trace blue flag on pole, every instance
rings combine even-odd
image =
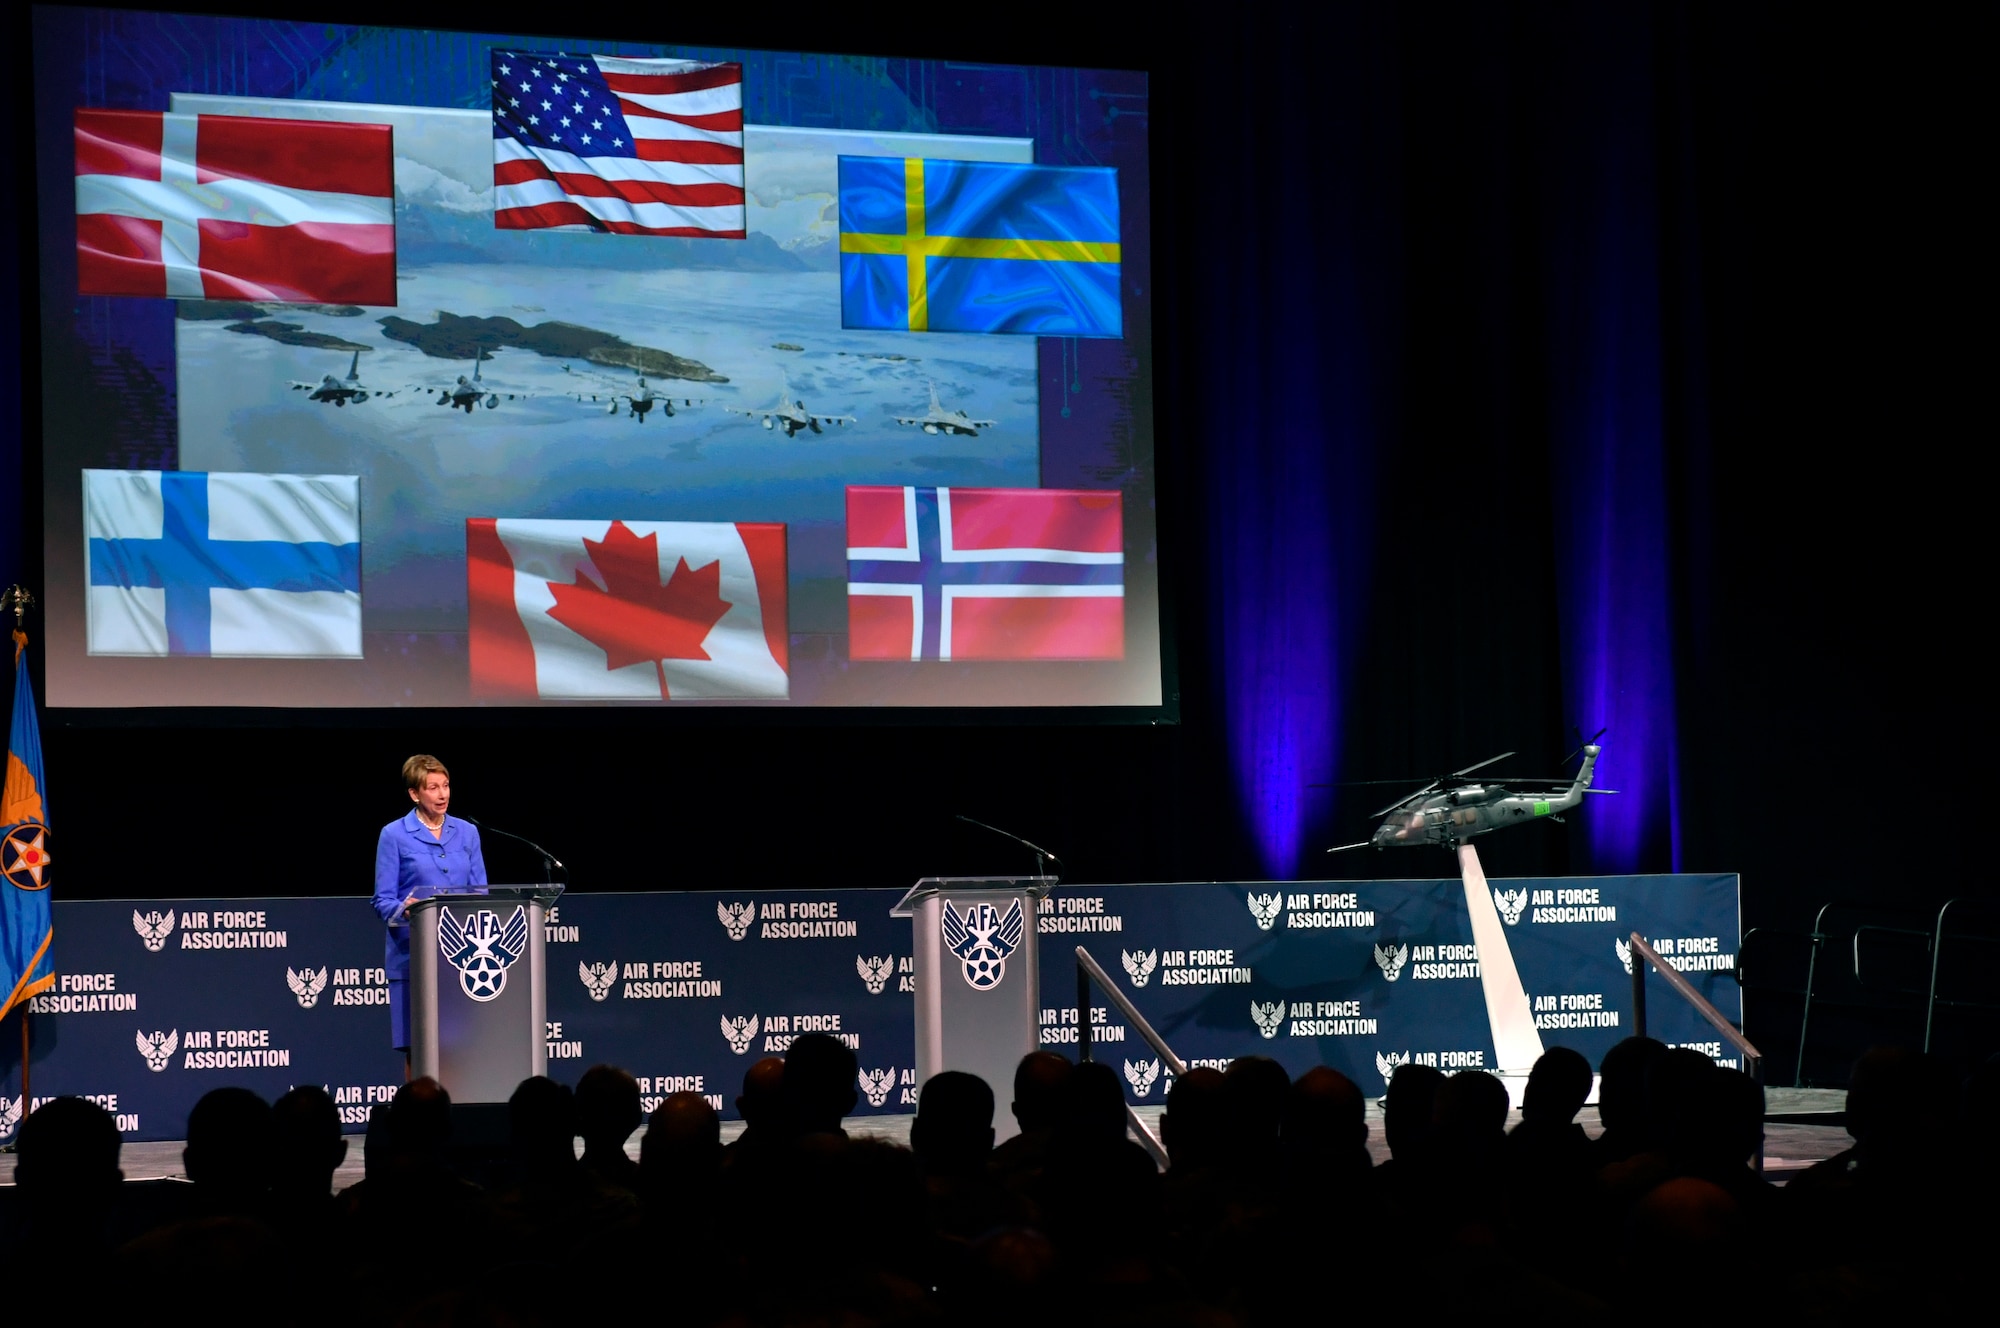
[[[847,156],[838,158],[843,327],[847,328],[1104,337],[1122,336],[1121,261],[1117,172],[1107,168]]]
[[[18,1004],[53,986],[48,830],[42,754],[30,676],[22,660],[27,637],[17,629],[13,635],[15,646],[14,701],[4,780],[0,787],[0,989],[10,992],[0,1007],[1,1018]]]

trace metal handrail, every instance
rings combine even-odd
[[[1961,904],[1976,906],[1983,905],[1988,901],[1966,897],[1955,897],[1946,901],[1940,908],[1935,921],[1931,945],[1932,964],[1927,999],[1923,1050],[1928,1054],[1932,1044],[1937,1009],[1941,1005],[1981,1008],[1997,1008],[1982,1002],[1940,1001],[1938,991],[1944,942],[1947,938],[1946,919],[1953,906]],[[1958,939],[1973,943],[2000,944],[2000,938],[1973,934],[1961,934]]]
[[[1092,1060],[1092,1038],[1090,990],[1093,981],[1159,1056],[1170,1073],[1178,1077],[1187,1071],[1186,1062],[1176,1055],[1159,1034],[1114,984],[1111,978],[1085,948],[1079,945],[1076,949],[1077,967],[1077,991],[1076,1016],[1078,1031],[1079,1060],[1085,1062]],[[1128,1101],[1125,1108],[1128,1125],[1161,1169],[1169,1167],[1169,1159],[1163,1144]]]
[[[1646,1037],[1645,1000],[1645,964],[1649,962],[1667,981],[1670,987],[1722,1034],[1744,1057],[1746,1071],[1761,1084],[1763,1054],[1676,969],[1661,957],[1639,933],[1632,932],[1630,938],[1633,959],[1632,974],[1635,1036]]]

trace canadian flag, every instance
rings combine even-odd
[[[390,126],[79,108],[75,113],[75,159],[79,294],[393,306],[396,302],[393,135]]]
[[[784,699],[789,695],[786,528],[782,524],[473,519],[467,521],[470,679],[474,698],[488,700],[662,700],[740,698]]]

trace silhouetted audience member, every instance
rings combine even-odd
[[[1296,1166],[1315,1170],[1322,1178],[1364,1172],[1372,1165],[1365,1145],[1368,1137],[1365,1099],[1360,1089],[1345,1075],[1321,1065],[1308,1070],[1290,1084],[1280,1135],[1281,1151],[1288,1169]]]
[[[926,1175],[959,1177],[982,1172],[993,1145],[994,1096],[987,1084],[975,1074],[946,1070],[932,1076],[920,1089],[917,1114],[911,1125],[910,1146]]]
[[[1166,1096],[1166,1108],[1160,1120],[1160,1134],[1170,1158],[1169,1178],[1177,1178],[1223,1165],[1228,1155],[1229,1118],[1224,1098],[1224,1080],[1222,1071],[1197,1065],[1175,1079]]]
[[[795,1134],[843,1133],[842,1122],[858,1102],[858,1064],[854,1052],[838,1039],[829,1034],[811,1033],[797,1036],[786,1053],[782,1080],[787,1122]]]
[[[1508,1134],[1508,1152],[1517,1173],[1524,1175],[1560,1176],[1565,1185],[1581,1184],[1591,1169],[1590,1140],[1575,1118],[1588,1100],[1594,1077],[1587,1059],[1571,1049],[1559,1046],[1548,1049],[1533,1066],[1524,1091],[1520,1123]]]
[[[1394,1067],[1382,1100],[1384,1139],[1392,1157],[1376,1169],[1383,1184],[1402,1184],[1406,1175],[1427,1165],[1433,1136],[1433,1118],[1437,1092],[1446,1079],[1442,1072],[1430,1066],[1405,1062]]]
[[[287,1091],[271,1108],[270,1192],[266,1220],[283,1243],[296,1250],[318,1246],[330,1237],[337,1209],[332,1187],[334,1175],[348,1155],[348,1143],[343,1134],[339,1110],[325,1090],[317,1085],[303,1085]]]
[[[741,1156],[750,1156],[781,1143],[789,1137],[784,1095],[785,1060],[780,1057],[765,1057],[752,1064],[745,1072],[741,1091],[735,1100],[737,1111],[745,1125],[744,1130],[725,1147],[726,1161],[733,1164]]]
[[[1026,1054],[1016,1067],[1013,1083],[1013,1098],[1010,1108],[1019,1132],[998,1144],[988,1164],[997,1178],[1013,1192],[1024,1195],[1033,1191],[1040,1181],[1048,1149],[1061,1115],[1073,1062],[1058,1052],[1037,1051]]]
[[[1290,1085],[1289,1075],[1276,1061],[1266,1056],[1236,1057],[1224,1072],[1223,1099],[1229,1120],[1228,1141],[1239,1168],[1261,1172],[1274,1168]]]
[[[66,1095],[44,1103],[23,1120],[16,1139],[15,1183],[21,1208],[8,1252],[10,1265],[34,1274],[14,1279],[15,1303],[25,1310],[60,1309],[70,1318],[99,1304],[103,1286],[90,1281],[89,1270],[100,1264],[109,1252],[122,1172],[119,1167],[121,1139],[114,1117],[95,1102]]]
[[[686,1206],[711,1194],[722,1166],[724,1150],[720,1140],[720,1117],[702,1094],[684,1091],[669,1095],[653,1112],[641,1144],[642,1192],[666,1204]]]
[[[1592,1146],[1592,1163],[1597,1170],[1624,1160],[1648,1148],[1650,1128],[1647,1112],[1647,1080],[1651,1063],[1668,1051],[1664,1043],[1648,1037],[1631,1037],[1620,1041],[1607,1051],[1599,1065],[1598,1108],[1602,1131]]]
[[[371,1120],[366,1177],[339,1195],[345,1239],[341,1266],[353,1280],[349,1295],[372,1305],[412,1304],[475,1272],[482,1272],[495,1257],[492,1205],[483,1191],[455,1175],[448,1164],[452,1101],[449,1094],[434,1078],[420,1077],[402,1086],[378,1120]]]
[[[600,1182],[638,1194],[640,1187],[640,1165],[626,1154],[626,1143],[643,1120],[641,1097],[636,1078],[619,1067],[601,1064],[584,1071],[575,1088],[575,1107],[578,1132],[585,1143],[581,1163]]]
[[[212,1090],[201,1097],[189,1115],[182,1163],[195,1194],[198,1215],[262,1217],[270,1184],[273,1143],[272,1108],[248,1088],[226,1087]]]

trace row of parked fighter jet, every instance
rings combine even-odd
[[[606,404],[608,415],[624,413],[639,423],[657,407],[667,417],[674,416],[677,399],[684,408],[706,405],[706,398],[675,397],[657,392],[641,374],[632,388],[566,364],[563,371],[594,385],[563,394],[584,404]],[[721,410],[759,420],[766,430],[782,429],[788,439],[804,431],[821,434],[823,425],[843,426],[857,421],[851,416],[809,412],[802,399],[793,398],[787,383],[771,406],[755,409],[724,405]],[[476,408],[497,409],[501,403],[539,394],[494,387],[484,379],[477,360],[470,376],[460,374],[450,387],[418,386],[400,391],[436,395],[435,403],[472,414]],[[367,402],[371,397],[394,398],[399,390],[375,390],[363,387],[358,370],[359,351],[354,353],[345,379],[328,372],[319,382],[292,380],[291,390],[309,392],[309,400],[339,407]],[[941,403],[935,384],[930,383],[928,412],[894,417],[899,425],[920,427],[925,433],[978,437],[980,430],[995,427],[997,420],[972,418],[963,410],[950,410]]]

